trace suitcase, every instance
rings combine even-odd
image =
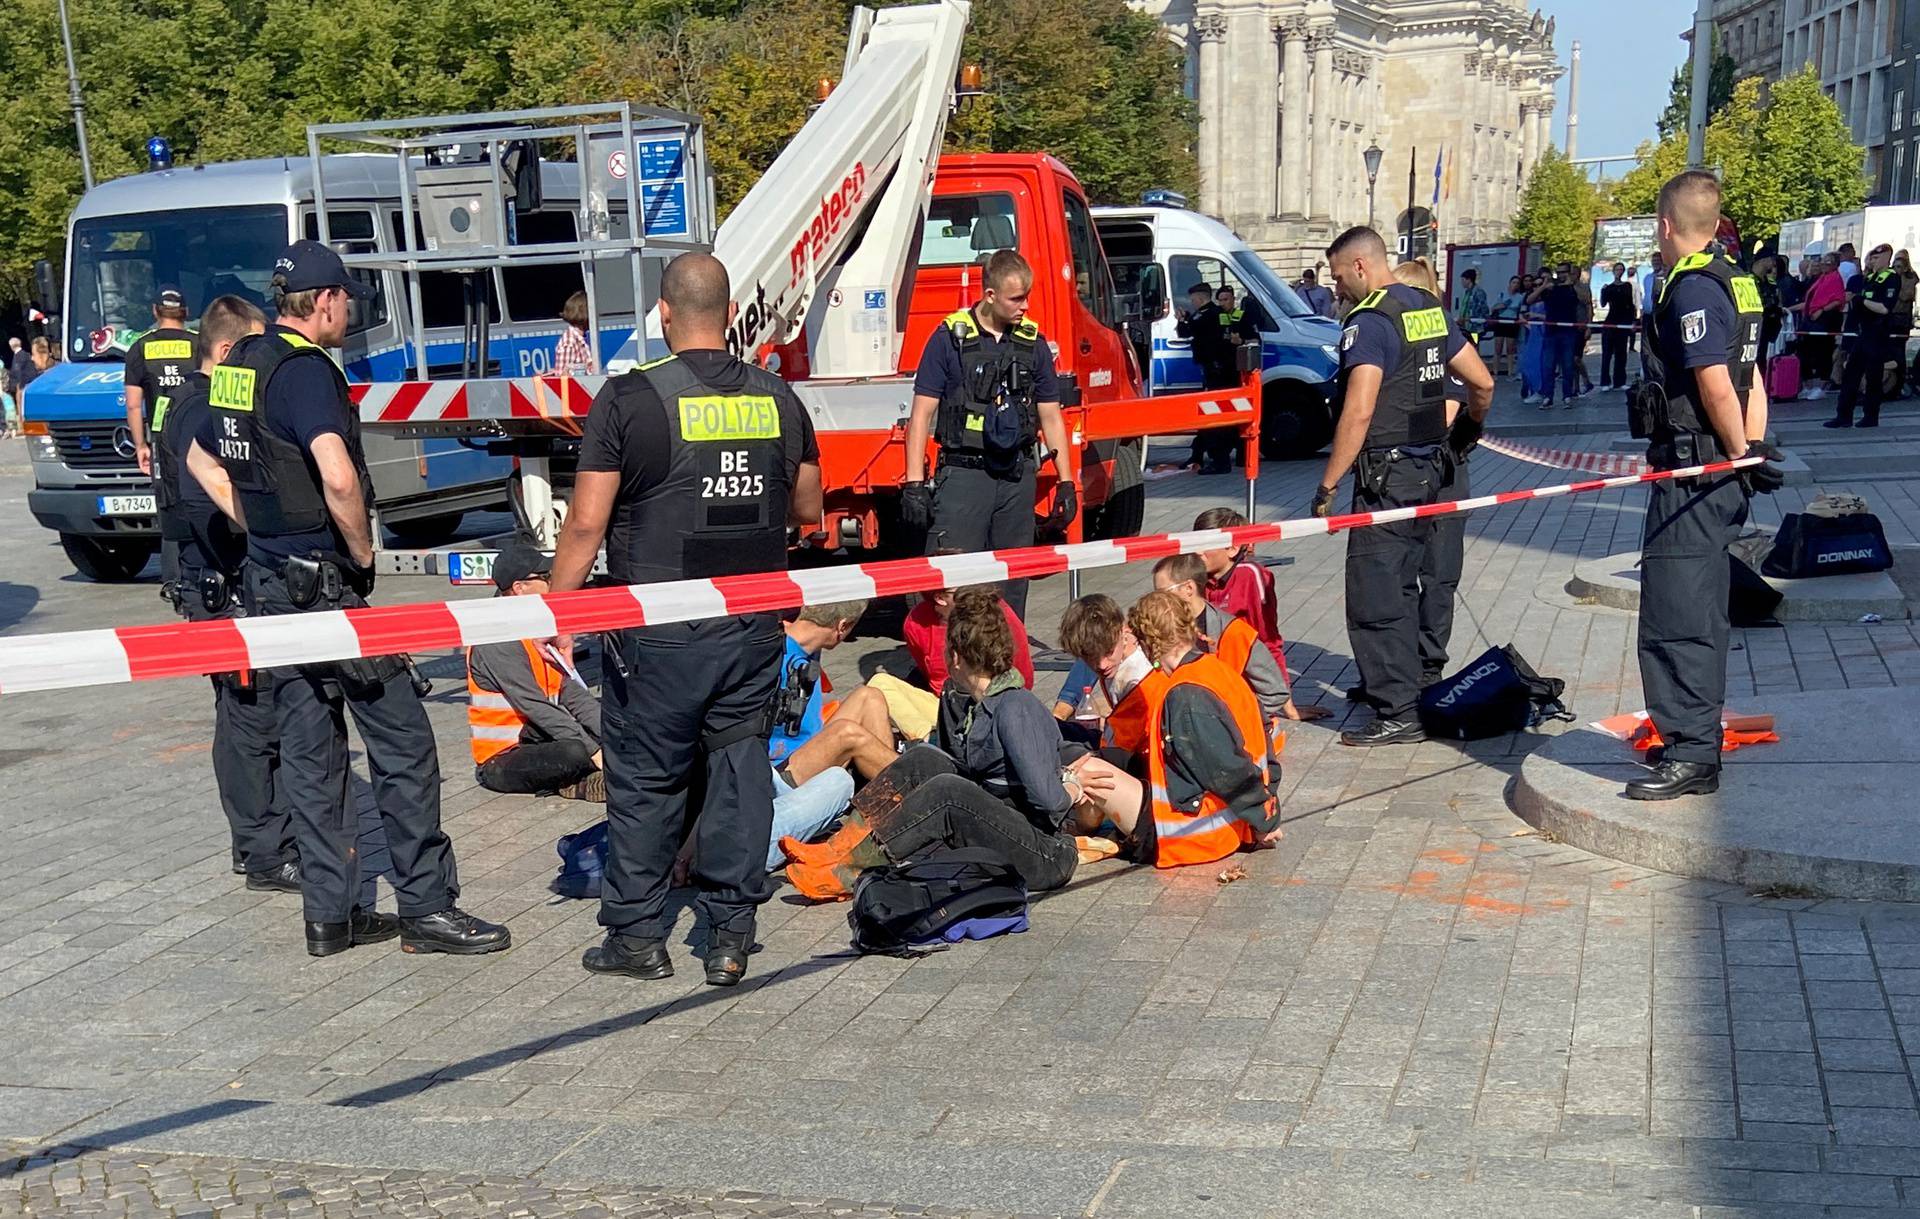
[[[1777,401],[1797,399],[1801,388],[1801,372],[1799,358],[1795,355],[1782,355],[1774,358],[1769,364],[1766,389],[1769,399]]]

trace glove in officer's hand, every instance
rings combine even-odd
[[[1309,511],[1312,516],[1324,519],[1332,516],[1332,509],[1336,488],[1322,486],[1317,489],[1316,495],[1311,503]]]
[[[932,495],[927,483],[923,480],[905,483],[902,489],[900,509],[902,522],[909,527],[917,529],[929,528],[932,521]]]
[[[1474,418],[1469,412],[1462,410],[1449,430],[1447,442],[1456,459],[1464,459],[1478,444],[1484,431],[1484,423]]]
[[[1049,524],[1054,527],[1063,527],[1074,521],[1079,509],[1076,483],[1062,481],[1057,487],[1054,505],[1048,519]]]
[[[1760,456],[1766,459],[1762,464],[1741,470],[1741,477],[1751,494],[1773,494],[1786,484],[1785,471],[1777,464],[1785,459],[1785,453],[1776,446],[1763,440],[1749,442],[1746,456]]]
[[[349,588],[363,599],[370,596],[375,586],[375,570],[371,565],[364,567],[349,565],[343,568],[342,573],[343,581]]]

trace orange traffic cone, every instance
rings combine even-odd
[[[791,836],[782,836],[778,842],[781,850],[792,862],[816,866],[829,865],[846,860],[869,836],[871,831],[867,822],[856,813],[849,816],[845,824],[825,841],[817,844],[806,843]]]

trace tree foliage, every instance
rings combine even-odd
[[[1592,248],[1595,221],[1609,213],[1608,200],[1579,169],[1570,163],[1559,149],[1549,147],[1535,165],[1524,188],[1513,223],[1514,235],[1543,247],[1546,263],[1568,261],[1584,266]]]
[[[806,119],[817,79],[840,75],[851,0],[406,0],[84,0],[69,5],[96,180],[140,171],[147,137],[165,133],[182,164],[304,152],[305,124],[622,98],[672,106],[702,115],[722,212],[740,198]],[[966,55],[987,69],[987,94],[953,122],[950,146],[970,150],[1054,152],[1072,167],[1097,201],[1127,201],[1149,185],[1193,189],[1195,108],[1184,96],[1182,52],[1164,37],[1157,22],[1119,0],[975,0]],[[67,217],[82,190],[54,0],[12,0],[0,42],[0,198],[0,300],[24,298],[34,259],[58,256]]]
[[[1671,80],[1669,101],[1657,121],[1657,130],[1662,141],[1678,133],[1684,137],[1691,120],[1692,59],[1690,55],[1674,72]],[[1716,27],[1712,39],[1707,104],[1709,120],[1732,100],[1735,82],[1736,63],[1724,50]]]

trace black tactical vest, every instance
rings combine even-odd
[[[1403,339],[1398,366],[1385,372],[1363,448],[1375,449],[1440,443],[1447,434],[1445,403],[1447,394],[1446,345],[1448,330],[1445,312],[1436,299],[1417,289],[1419,303],[1409,302],[1388,289],[1378,289],[1361,301],[1344,319],[1349,327],[1360,312],[1372,309],[1388,318]],[[1342,367],[1340,388],[1343,402],[1349,370]]]
[[[241,338],[212,374],[209,398],[215,420],[219,459],[228,471],[250,532],[265,538],[330,529],[331,519],[318,473],[305,449],[269,427],[267,389],[275,372],[289,359],[319,359],[331,371],[347,421],[346,441],[367,505],[371,509],[372,487],[361,444],[358,417],[349,399],[345,377],[326,351],[298,334],[277,327],[264,334]]]
[[[192,477],[172,449],[167,427],[181,413],[177,408],[195,398],[205,398],[209,383],[205,374],[195,371],[186,375],[183,381],[153,402],[150,422],[156,503],[162,539],[179,542],[191,539],[193,531],[186,505],[186,481]]]
[[[174,450],[193,437],[175,438],[172,433],[206,404],[210,383],[208,376],[195,370],[172,394],[161,397],[155,404],[152,422],[156,497],[162,538],[179,544],[182,568],[233,572],[246,552],[244,534],[219,510]]]
[[[791,491],[782,434],[784,422],[777,392],[785,386],[770,373],[746,365],[746,384],[730,394],[717,391],[700,380],[684,360],[670,358],[628,374],[645,378],[654,390],[665,416],[668,451],[667,474],[626,507],[630,524],[624,532],[625,546],[608,554],[610,574],[626,584],[786,570],[787,564],[786,523]]]
[[[134,342],[132,351],[140,353],[146,372],[138,383],[144,394],[144,409],[149,422],[153,417],[159,397],[177,393],[188,375],[196,370],[195,335],[180,327],[164,326],[148,332]]]
[[[1699,397],[1698,378],[1684,364],[1679,352],[1667,352],[1660,337],[1663,325],[1685,337],[1685,319],[1673,319],[1673,285],[1684,276],[1705,275],[1727,292],[1739,316],[1729,341],[1726,364],[1735,390],[1744,406],[1758,360],[1764,307],[1756,281],[1724,255],[1703,252],[1683,257],[1668,275],[1654,309],[1646,311],[1648,370],[1666,391],[1668,417],[1673,429],[1708,435],[1714,433]]]
[[[1031,448],[1038,435],[1037,410],[1033,395],[1039,328],[1025,318],[998,343],[990,346],[984,341],[972,308],[951,313],[941,324],[957,345],[962,377],[947,389],[938,412],[935,437],[942,449],[952,453],[995,458],[1008,465]],[[1011,418],[1002,417],[1002,411],[1014,412]]]

